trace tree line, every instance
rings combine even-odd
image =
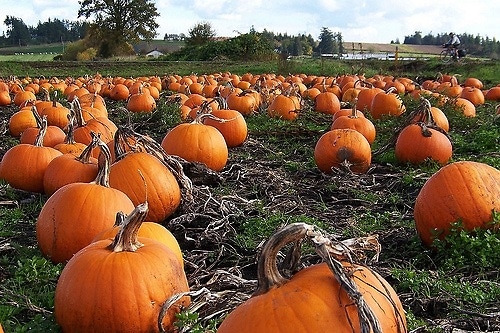
[[[49,19],[45,22],[40,22],[35,26],[27,26],[21,18],[10,16],[6,16],[4,23],[7,27],[7,32],[3,32],[2,36],[0,36],[0,47],[17,46],[38,45],[42,44],[64,42],[72,42],[80,39],[85,36],[88,23],[78,21],[74,22],[69,20]]]
[[[478,35],[475,36],[471,34],[463,33],[457,33],[457,35],[461,41],[462,47],[466,49],[468,53],[478,56],[487,57],[493,59],[500,59],[500,41],[496,40],[496,38],[482,37]],[[423,36],[421,31],[416,31],[413,35],[405,36],[403,44],[422,45],[441,45],[447,42],[450,38],[448,33],[439,33],[436,35],[429,33]]]

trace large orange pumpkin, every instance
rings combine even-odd
[[[328,173],[332,173],[334,168],[346,167],[355,173],[364,173],[369,169],[371,162],[371,148],[369,143],[363,135],[354,129],[333,129],[323,134],[317,142],[314,151],[314,159],[319,169],[323,172]]]
[[[470,231],[476,228],[491,228],[494,224],[487,224],[492,221],[492,211],[500,212],[500,171],[486,164],[472,161],[460,161],[446,165],[429,178],[421,189],[417,197],[414,208],[414,216],[417,232],[425,245],[430,246],[436,237],[443,238],[449,233],[454,222],[460,222],[463,229]]]
[[[203,123],[214,127],[220,131],[224,138],[229,149],[230,148],[241,146],[247,138],[248,133],[248,129],[246,121],[242,114],[238,110],[224,109],[220,109],[218,110],[214,110],[210,113],[215,117],[207,117],[203,119]]]
[[[168,154],[178,156],[190,162],[197,162],[205,164],[208,168],[217,171],[221,171],[227,163],[228,157],[228,150],[227,145],[223,136],[215,127],[201,123],[203,115],[190,123],[183,123],[176,126],[167,133],[162,140],[161,145]]]
[[[186,275],[175,251],[159,241],[149,238],[136,236],[147,210],[147,204],[141,204],[127,216],[119,233],[113,241],[107,239],[94,242],[82,249],[70,259],[60,275],[56,288],[54,302],[55,319],[64,332],[120,332],[127,333],[150,332],[155,333],[160,331],[158,323],[163,304],[174,295],[189,291]],[[173,331],[176,313],[190,302],[189,297],[183,297],[169,308],[161,323],[162,331]],[[99,215],[94,215],[94,219],[99,219]]]
[[[98,143],[105,156],[105,162],[100,166],[98,175],[93,183],[72,183],[63,186],[50,196],[43,206],[36,221],[36,234],[39,247],[43,255],[55,263],[63,263],[70,259],[73,255],[86,246],[101,232],[110,228],[114,225],[117,211],[130,211],[134,210],[134,205],[125,193],[113,188],[109,187],[109,161],[110,157],[109,150],[102,140]]]
[[[373,332],[375,323],[365,319],[360,313],[371,313],[379,325],[379,332],[396,333],[407,332],[406,321],[402,305],[396,293],[386,280],[367,267],[349,263],[345,260],[340,259],[334,263],[336,269],[331,268],[325,263],[312,265],[301,270],[289,279],[285,278],[277,269],[277,255],[281,247],[289,243],[303,240],[304,234],[311,235],[313,231],[306,225],[298,223],[286,226],[270,238],[263,248],[258,265],[258,287],[255,293],[226,317],[216,333],[258,333],[341,332]],[[339,277],[343,273],[337,271],[347,272],[349,283]],[[351,294],[356,294],[356,299],[351,298]],[[365,329],[361,329],[361,321]],[[343,281],[342,286],[339,280]]]
[[[444,131],[440,131],[439,128],[434,128],[428,127],[423,121],[406,126],[399,134],[395,146],[395,155],[397,160],[404,163],[409,163],[417,165],[422,163],[428,160],[432,160],[442,165],[446,164],[452,157],[452,145],[449,138]]]
[[[132,201],[136,205],[147,200],[150,208],[146,217],[147,221],[161,222],[173,213],[179,206],[181,202],[181,191],[178,183],[175,177],[165,165],[156,157],[151,154],[144,152],[128,152],[121,156],[117,156],[117,161],[112,164],[110,169],[109,182],[110,186],[124,192]]]

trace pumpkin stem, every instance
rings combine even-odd
[[[42,124],[42,119],[40,115],[37,110],[35,105],[32,105],[31,110],[35,119],[37,127],[40,128],[41,128]]]
[[[360,293],[349,268],[344,268],[343,261],[353,262],[353,257],[363,257],[366,250],[376,251],[375,260],[380,252],[380,245],[376,236],[351,239],[338,242],[334,242],[317,231],[314,226],[303,223],[293,223],[276,232],[264,245],[258,263],[258,286],[253,296],[263,294],[273,288],[281,286],[288,281],[279,271],[277,264],[277,254],[286,244],[295,243],[292,255],[292,263],[296,263],[300,257],[299,248],[300,242],[308,238],[314,245],[317,253],[327,264],[342,288],[350,297],[357,306],[361,329],[361,333],[382,333],[379,321]]]
[[[40,128],[38,133],[36,137],[34,142],[34,146],[38,147],[42,147],[43,145],[43,140],[45,136],[47,129],[48,125],[47,120],[47,116],[46,118],[45,114],[41,120]]]
[[[89,163],[90,159],[92,156],[92,152],[94,148],[98,145],[98,141],[100,140],[98,135],[96,135],[92,132],[91,131],[92,140],[76,159],[85,164]]]
[[[125,251],[134,252],[144,245],[138,241],[138,231],[148,212],[148,203],[145,202],[135,207],[133,211],[127,216],[122,212],[118,212],[116,221],[120,224],[120,229],[110,246],[113,252],[123,252]]]
[[[111,161],[111,154],[109,148],[100,138],[98,134],[91,132],[92,140],[91,145],[94,140],[97,140],[97,145],[100,149],[100,154],[104,155],[104,163],[99,163],[98,173],[94,182],[94,183],[98,184],[102,186],[109,187],[109,177]]]

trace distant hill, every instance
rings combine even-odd
[[[380,52],[385,53],[383,52],[395,53],[397,48],[400,53],[428,54],[439,54],[442,50],[442,46],[432,45],[422,45],[400,44],[369,43],[349,42],[344,42],[343,44],[344,48],[347,53],[352,52],[358,52],[362,50],[366,52],[378,53]]]

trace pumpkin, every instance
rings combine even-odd
[[[237,110],[244,115],[249,115],[254,113],[258,108],[258,102],[253,94],[249,90],[245,90],[240,93],[230,93],[227,97],[227,105],[229,109]]]
[[[164,302],[176,294],[189,292],[188,282],[181,263],[175,251],[156,240],[136,235],[147,212],[147,202],[136,207],[125,219],[120,231],[112,242],[108,239],[93,242],[74,255],[68,262],[62,271],[56,286],[54,302],[54,313],[56,321],[65,332],[121,332],[125,333],[160,332],[159,320],[163,331],[173,331],[175,316],[183,306],[187,306],[190,301],[189,297],[183,297],[171,307],[162,319],[160,315]],[[94,219],[101,218],[95,214]]]
[[[0,90],[0,106],[7,106],[11,104],[12,103],[12,99],[11,98],[8,90]]]
[[[9,119],[8,128],[9,126],[9,134],[14,137],[19,138],[26,128],[37,127],[37,121],[31,109],[32,108],[24,108],[14,113]]]
[[[387,91],[378,93],[373,97],[372,102],[370,109],[370,112],[373,118],[377,120],[385,116],[398,116],[405,112],[406,109],[402,101],[397,94],[393,93],[393,89],[388,89]]]
[[[227,147],[230,148],[241,146],[247,138],[248,133],[248,129],[246,121],[242,114],[238,111],[229,109],[220,109],[218,110],[214,110],[210,113],[215,117],[207,117],[203,119],[203,124],[215,127],[224,137]]]
[[[287,225],[277,232],[265,243],[259,258],[257,272],[258,288],[251,297],[233,310],[222,322],[216,333],[248,333],[345,332],[376,332],[392,333],[407,332],[406,321],[402,305],[394,289],[377,273],[365,266],[350,262],[339,252],[334,260],[329,256],[328,241],[310,226],[300,223]],[[277,268],[277,257],[280,249],[289,243],[303,241],[307,236],[316,241],[316,249],[325,262],[304,268],[290,278],[285,278]]]
[[[116,83],[112,88],[109,93],[109,97],[113,100],[118,101],[126,101],[130,94],[129,89],[125,84],[121,83]]]
[[[138,93],[132,93],[128,99],[126,107],[128,111],[135,112],[152,112],[156,107],[156,101],[148,90],[141,85],[138,89]]]
[[[485,94],[485,100],[490,101],[500,101],[500,86],[496,86],[487,90]]]
[[[150,208],[146,217],[147,221],[157,222],[161,222],[171,215],[179,207],[181,200],[181,191],[176,179],[170,170],[156,157],[146,152],[135,152],[131,151],[117,156],[117,160],[111,165],[109,179],[110,186],[124,192],[132,201],[135,206],[147,199]]]
[[[97,143],[97,140],[93,140],[90,145],[86,146],[84,150],[77,157],[72,153],[65,153],[53,159],[48,165],[44,174],[43,185],[44,183],[44,193],[50,196],[58,189],[65,185],[72,183],[81,182],[90,183],[96,179],[98,171],[98,160],[91,156],[93,150]]]
[[[476,115],[476,108],[474,104],[469,100],[464,98],[459,97],[453,100],[453,104],[458,111],[462,113],[465,117],[475,117]]]
[[[430,127],[421,121],[404,127],[399,134],[395,146],[395,155],[397,160],[404,163],[409,163],[417,165],[422,163],[428,160],[432,160],[441,165],[445,164],[452,158],[452,145],[449,138],[444,131],[440,131],[438,127],[434,128]]]
[[[43,179],[46,168],[51,161],[62,153],[51,147],[47,147],[43,146],[43,141],[47,127],[46,119],[43,119],[41,128],[33,144],[18,144],[10,148],[3,156],[0,165],[0,178],[5,180],[11,187],[26,191],[40,193],[44,193]]]
[[[98,175],[92,183],[72,183],[63,186],[50,196],[41,209],[36,222],[36,234],[39,248],[43,255],[55,263],[62,263],[67,261],[76,253],[91,242],[98,233],[113,227],[117,211],[130,211],[134,210],[134,205],[126,194],[109,186],[109,150],[102,140],[98,140],[98,144],[105,158],[105,162],[99,167]]]
[[[357,100],[355,106],[357,110],[363,111],[367,110],[369,112],[371,108],[372,101],[375,95],[376,95],[381,92],[383,92],[383,89],[375,87],[372,84],[372,87],[369,87],[360,91],[357,97]]]
[[[459,161],[444,166],[429,178],[422,187],[416,199],[414,207],[414,218],[417,231],[424,245],[431,246],[435,238],[443,239],[449,233],[453,223],[458,222],[464,230],[471,231],[477,228],[490,228],[495,226],[491,224],[493,211],[500,212],[500,171],[488,164],[470,161]]]
[[[469,100],[476,107],[481,105],[485,103],[485,97],[481,89],[479,89],[475,87],[464,87],[461,92],[460,97]]]
[[[346,116],[340,116],[335,119],[331,126],[331,130],[335,129],[348,128],[353,129],[361,133],[367,140],[370,145],[374,142],[376,135],[376,130],[374,125],[372,121],[362,115],[363,116],[358,116],[358,111],[356,108],[356,100],[354,100],[354,105],[351,110],[351,114]]]
[[[268,113],[271,117],[276,118],[287,120],[295,120],[298,116],[301,106],[299,98],[294,95],[290,95],[280,94],[275,96],[271,103],[268,107]]]
[[[221,171],[227,163],[228,157],[228,149],[224,137],[216,128],[202,123],[203,117],[207,116],[202,114],[190,123],[183,123],[176,126],[167,133],[162,140],[161,145],[167,154],[178,156],[190,162],[198,162],[204,164],[210,169],[216,171]]]
[[[341,108],[339,97],[334,93],[329,91],[324,91],[317,95],[315,99],[314,110],[323,113],[332,115],[339,111]]]
[[[325,173],[332,173],[334,168],[338,168],[345,167],[355,173],[364,173],[369,169],[371,162],[371,148],[369,143],[365,137],[357,131],[352,129],[333,129],[323,134],[317,142],[314,151],[314,159],[316,164],[321,171]]]

